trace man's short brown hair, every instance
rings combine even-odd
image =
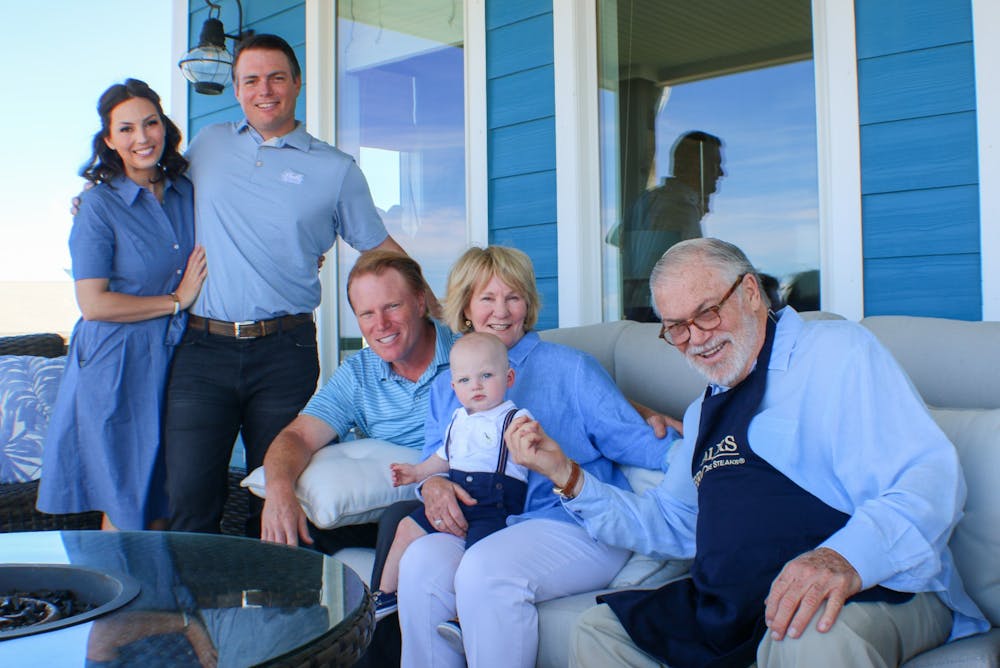
[[[383,250],[371,250],[361,254],[349,273],[347,281],[347,294],[349,303],[354,311],[350,292],[353,282],[362,276],[371,275],[380,276],[390,269],[394,269],[401,275],[415,297],[419,297],[424,294],[427,286],[419,264],[408,256],[395,251]]]

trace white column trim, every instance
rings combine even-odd
[[[181,131],[185,144],[190,140],[189,133],[188,100],[189,86],[176,62],[188,51],[189,5],[189,0],[175,0],[172,4],[171,21],[171,52],[170,107],[168,114]]]
[[[982,282],[982,320],[1000,321],[1000,120],[1000,85],[994,72],[996,63],[1000,62],[1000,42],[996,39],[1000,31],[1000,5],[994,0],[972,0],[978,136],[980,215],[980,243]]]
[[[855,15],[853,3],[839,0],[812,0],[817,126],[818,188],[819,195],[821,307],[852,320],[860,320],[864,314],[863,252],[861,200],[860,136],[859,121]]]
[[[317,139],[336,145],[336,11],[334,0],[305,0],[305,46],[304,83],[306,88],[305,121],[307,131]],[[318,353],[320,365],[320,387],[327,381],[339,365],[339,324],[338,241],[326,255],[327,259],[320,273],[320,280],[323,298],[316,314]]]
[[[488,140],[487,111],[486,37],[486,0],[465,0],[464,11],[465,122],[466,160],[466,232],[468,245],[484,247],[488,244],[489,217]]]
[[[600,165],[597,76],[597,19],[596,0],[553,0],[553,37],[556,153],[558,273],[559,327],[566,327],[600,322],[602,318],[601,298],[602,292],[600,206]]]
[[[333,144],[335,140],[334,109],[331,104],[335,97],[336,76],[335,63],[336,58],[335,45],[335,9],[333,0],[305,0],[305,45],[304,82],[307,92],[305,111],[306,130],[317,139]]]

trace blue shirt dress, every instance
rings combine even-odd
[[[73,329],[66,367],[46,437],[37,509],[54,514],[97,510],[105,512],[116,527],[129,530],[144,529],[151,520],[167,516],[160,445],[161,418],[167,375],[175,346],[183,332],[186,313],[130,323],[79,320]],[[85,192],[69,238],[74,279],[108,278],[110,291],[141,296],[165,295],[177,289],[194,245],[193,187],[185,177],[166,185],[162,206],[151,193],[123,176]]]

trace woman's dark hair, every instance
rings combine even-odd
[[[165,132],[164,149],[158,166],[162,175],[154,179],[158,181],[164,176],[169,179],[175,179],[186,171],[189,162],[177,151],[182,137],[177,127],[163,112],[158,94],[143,81],[130,78],[121,84],[114,84],[102,93],[97,106],[97,110],[101,121],[101,128],[94,136],[92,142],[92,154],[80,171],[80,175],[90,181],[97,183],[108,182],[124,173],[124,166],[120,156],[106,144],[105,139],[109,136],[111,127],[111,113],[118,105],[130,99],[141,98],[148,100],[152,103],[164,126]]]

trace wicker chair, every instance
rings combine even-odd
[[[0,484],[0,532],[82,529],[95,529],[100,527],[101,513],[96,512],[62,515],[51,515],[39,512],[35,508],[38,486],[38,481]],[[58,357],[66,354],[66,343],[59,334],[47,333],[5,337],[0,337],[0,355],[26,355],[48,357]]]
[[[0,532],[93,529],[100,529],[101,512],[54,515],[39,512],[35,508],[38,489],[38,480],[29,482],[0,484]],[[16,336],[0,337],[0,355],[27,355],[49,357],[58,357],[66,354],[66,343],[59,334],[46,333]],[[224,511],[221,528],[223,533],[243,536],[248,509],[247,492],[238,485],[247,472],[240,469],[231,469],[228,478],[229,495]]]

